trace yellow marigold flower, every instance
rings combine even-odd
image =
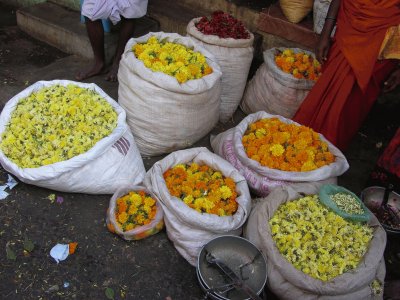
[[[118,217],[118,221],[122,224],[124,224],[128,219],[128,214],[125,212],[121,212],[123,213],[120,213]]]
[[[232,192],[230,188],[224,185],[225,186],[220,187],[219,191],[220,191],[222,198],[226,200],[227,199],[231,197],[232,196]]]
[[[269,149],[271,152],[273,156],[281,156],[284,152],[285,150],[283,146],[279,144],[276,144],[272,145]]]

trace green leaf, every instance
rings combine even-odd
[[[107,299],[111,299],[112,300],[116,298],[114,298],[115,294],[113,289],[108,287],[107,289],[106,287],[105,294],[107,298]]]
[[[32,252],[34,248],[34,243],[31,241],[26,237],[24,241],[24,249],[29,252]]]
[[[9,247],[8,243],[7,242],[6,249],[6,253],[7,259],[12,260],[16,261],[14,260],[16,260],[16,255],[14,251]]]

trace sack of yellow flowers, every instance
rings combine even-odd
[[[157,32],[148,34],[142,37],[130,39],[127,44],[121,60],[118,75],[119,85],[118,96],[120,105],[127,111],[127,121],[137,142],[140,152],[144,155],[152,156],[170,152],[190,146],[211,131],[218,121],[219,114],[221,87],[221,70],[213,55],[191,39],[174,33]]]
[[[264,63],[258,69],[256,73],[247,85],[240,107],[247,114],[254,113],[262,110],[272,114],[280,115],[291,119],[309,92],[320,75],[320,65],[312,52],[297,48],[271,48],[263,52]]]
[[[237,235],[242,234],[242,227],[248,216],[251,206],[251,199],[246,181],[234,167],[220,157],[212,153],[206,148],[193,148],[174,152],[154,164],[147,174],[145,180],[145,184],[159,200],[163,208],[165,225],[168,236],[180,254],[192,265],[196,265],[198,255],[203,245],[215,237],[226,234]]]
[[[211,145],[214,151],[237,168],[246,179],[250,188],[258,195],[265,196],[269,194],[271,190],[279,186],[296,185],[305,182],[311,182],[321,185],[327,183],[336,183],[336,178],[347,170],[349,166],[344,154],[320,134],[316,133],[312,129],[280,116],[270,114],[261,111],[245,117],[237,126],[211,138]]]
[[[122,188],[115,192],[110,201],[106,220],[107,228],[112,232],[120,236],[126,240],[139,240],[148,237],[157,233],[164,227],[163,216],[163,212],[161,206],[154,196],[143,186],[135,186],[131,186]]]
[[[25,89],[7,102],[0,116],[0,161],[5,170],[15,175],[23,182],[59,191],[98,194],[112,194],[120,187],[132,182],[137,184],[143,179],[145,172],[144,165],[131,132],[125,120],[125,111],[111,98],[95,84],[80,83],[66,80],[54,80],[52,81],[40,81]]]
[[[259,198],[250,215],[243,235],[256,245],[264,254],[268,262],[268,285],[272,292],[282,299],[303,299],[307,300],[322,299],[382,299],[385,274],[384,252],[386,243],[386,234],[376,217],[372,216],[368,223],[364,224],[352,222],[343,218],[327,208],[320,202],[318,195],[318,187],[312,184],[305,184],[294,187],[281,187],[276,189],[265,198]]]
[[[226,123],[232,116],[236,110],[242,98],[246,84],[251,63],[253,59],[253,47],[254,35],[239,21],[229,14],[221,11],[216,11],[211,16],[209,21],[206,17],[192,19],[187,26],[186,30],[189,36],[197,41],[203,47],[215,56],[221,68],[222,74],[221,80],[222,84],[220,112],[219,120]],[[214,25],[214,28],[210,32],[206,30]]]

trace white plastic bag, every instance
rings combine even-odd
[[[250,211],[251,203],[251,199],[246,181],[235,168],[226,161],[208,150],[207,148],[191,148],[193,149],[182,150],[174,152],[163,159],[155,163],[151,169],[146,173],[145,184],[161,202],[163,208],[165,225],[168,236],[178,251],[190,264],[195,265],[197,261],[197,257],[202,246],[210,240],[218,236],[227,234],[236,235],[240,235],[242,231],[242,226],[246,220]],[[178,164],[190,163],[194,162],[200,165],[206,164],[215,170],[219,170],[225,177],[230,177],[236,182],[237,199],[238,207],[236,213],[231,216],[220,217],[214,214],[200,213],[186,205],[182,200],[170,195],[163,176],[164,172]]]
[[[58,84],[65,86],[72,84],[85,88],[94,90],[104,98],[114,109],[118,116],[117,126],[110,135],[100,140],[88,151],[67,160],[35,168],[21,168],[6,157],[0,149],[0,161],[4,169],[18,177],[23,182],[59,191],[95,194],[113,194],[119,187],[129,184],[137,184],[141,182],[145,174],[143,162],[132,135],[125,121],[125,112],[115,101],[96,85],[63,80],[54,80],[52,81],[39,81],[24,90],[8,101],[0,115],[0,136],[4,131],[13,111],[21,99],[42,88]]]
[[[254,76],[247,85],[240,107],[247,115],[259,111],[265,111],[271,114],[276,114],[291,119],[313,86],[315,82],[307,79],[298,79],[280,69],[275,62],[275,57],[277,50],[284,51],[286,48],[271,48],[263,52],[264,62],[259,68]],[[295,53],[304,52],[310,55],[314,56],[312,52],[297,48],[291,48]]]
[[[191,20],[187,26],[187,31],[188,35],[197,41],[203,47],[215,56],[221,68],[222,74],[222,88],[219,120],[222,122],[228,121],[236,110],[242,98],[247,81],[249,71],[253,57],[253,47],[254,35],[249,31],[250,39],[221,38],[215,35],[205,35],[198,30],[195,25],[201,18],[197,18]]]
[[[348,163],[341,151],[328,141],[320,134],[320,138],[327,143],[330,151],[335,157],[335,162],[312,171],[304,172],[292,172],[273,169],[263,166],[258,162],[249,158],[246,153],[242,142],[242,138],[249,125],[261,119],[275,117],[286,123],[299,124],[295,122],[277,115],[272,115],[261,111],[256,113],[249,115],[240,122],[237,126],[211,138],[211,145],[215,153],[216,153],[228,161],[239,170],[242,175],[246,178],[249,186],[257,195],[264,196],[268,195],[274,188],[287,185],[294,186],[297,184],[305,182],[317,182],[321,185],[327,183],[336,183],[336,177],[344,173],[349,167]]]
[[[218,121],[220,100],[221,86],[220,82],[221,72],[215,58],[207,51],[188,37],[184,37],[178,34],[158,32],[159,33],[150,33],[142,37],[130,39],[127,44],[121,60],[118,75],[119,84],[118,95],[119,104],[126,110],[128,124],[131,129],[141,153],[147,156],[157,155],[188,147],[210,132]],[[181,84],[173,77],[161,72],[154,72],[145,66],[141,60],[137,59],[132,51],[132,47],[137,43],[146,42],[151,36],[155,36],[160,40],[164,39],[190,47],[204,55],[208,64],[214,69],[212,73],[199,79],[191,80]]]

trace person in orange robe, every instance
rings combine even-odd
[[[400,82],[400,71],[397,60],[391,59],[377,60],[379,52],[387,30],[391,27],[400,24],[400,0],[332,0],[316,50],[316,58],[323,63],[322,74],[295,114],[293,120],[301,124],[312,128],[323,135],[330,141],[343,151],[347,148],[352,138],[356,134],[381,91],[392,91]],[[336,30],[332,46],[330,35],[336,23]]]

